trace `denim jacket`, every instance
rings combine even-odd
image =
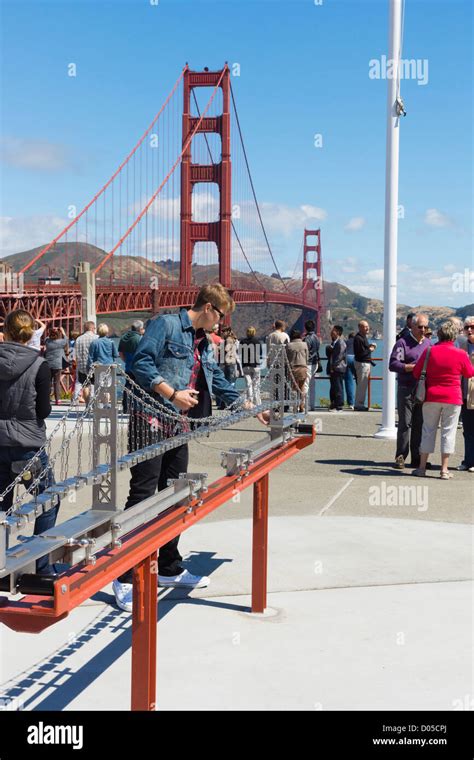
[[[131,370],[140,386],[146,391],[157,397],[164,405],[176,411],[176,407],[158,394],[154,394],[153,387],[164,381],[178,391],[188,388],[194,363],[194,346],[195,332],[186,309],[181,309],[179,315],[173,314],[162,315],[151,320],[148,325],[134,357]],[[212,346],[206,338],[202,353],[202,366],[209,393],[213,393],[218,400],[230,405],[239,398],[239,394],[231,383],[227,381],[222,371],[216,362]]]

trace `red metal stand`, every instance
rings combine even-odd
[[[131,661],[132,665],[131,692],[131,709],[141,711],[155,711],[156,697],[156,660],[157,638],[157,572],[156,551],[134,568],[133,575],[132,645]]]
[[[148,523],[133,530],[123,537],[121,547],[103,549],[97,553],[95,565],[76,565],[54,582],[54,595],[50,597],[27,595],[17,600],[0,596],[0,622],[19,632],[38,633],[66,617],[70,612],[129,569],[134,568],[132,627],[132,687],[131,710],[151,711],[155,709],[156,691],[157,593],[157,576],[156,553],[160,547],[230,500],[237,490],[254,486],[253,544],[252,553],[252,613],[265,611],[267,582],[268,502],[268,480],[270,471],[314,442],[315,432],[314,427],[306,434],[291,438],[282,445],[265,453],[249,466],[244,477],[239,473],[225,476],[214,482],[207,492],[190,501],[164,511]]]

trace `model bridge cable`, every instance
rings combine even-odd
[[[92,367],[84,383],[87,388],[94,376],[95,392],[83,410],[75,402],[58,422],[42,447],[24,466],[15,479],[0,495],[0,502],[16,489],[11,508],[0,514],[0,569],[1,589],[13,592],[21,588],[21,578],[34,573],[35,561],[48,553],[52,561],[91,562],[97,549],[121,544],[118,534],[136,527],[150,519],[150,511],[139,509],[140,505],[125,511],[117,505],[117,473],[181,445],[223,429],[266,410],[270,410],[270,424],[265,441],[243,449],[231,449],[223,453],[222,462],[228,474],[244,471],[258,456],[290,439],[305,416],[299,412],[302,400],[283,345],[275,349],[270,356],[268,372],[261,384],[262,404],[245,409],[245,395],[241,395],[229,408],[210,417],[191,419],[184,413],[174,412],[144,390],[117,365]],[[88,486],[92,486],[92,508],[38,536],[26,538],[19,532],[40,514],[55,506],[59,499]],[[206,476],[201,474],[185,475],[160,494],[161,511],[205,489]],[[119,413],[117,406],[117,389],[122,385],[128,413]],[[8,548],[14,534],[18,543]],[[76,462],[70,456],[71,448],[76,451]],[[45,453],[49,464],[43,465]]]

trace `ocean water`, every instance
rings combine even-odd
[[[316,404],[320,405],[320,398],[329,399],[329,380],[325,378],[327,361],[323,358],[323,365],[324,371],[318,378],[316,385]],[[382,380],[373,379],[371,382],[371,405],[377,405],[382,406]],[[382,359],[383,353],[383,340],[373,340],[378,345],[374,352],[374,359]],[[372,377],[382,377],[382,361],[376,361],[377,366],[372,369]],[[236,386],[239,391],[243,391],[245,387],[245,380],[242,378],[237,380]],[[325,357],[325,348],[326,344],[323,344],[320,352],[322,357]],[[118,348],[119,338],[113,338],[114,341]],[[266,373],[263,370],[262,376]]]

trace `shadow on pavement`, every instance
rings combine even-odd
[[[114,596],[103,591],[94,595],[91,599],[113,606],[110,611],[101,612],[102,617],[86,625],[78,635],[70,633],[71,641],[18,676],[18,680],[2,692],[2,699],[10,698],[20,701],[24,709],[55,711],[63,710],[79,695],[131,648],[131,614],[117,609]],[[160,589],[158,596],[158,620],[162,620],[179,604],[202,605],[215,608],[227,609],[239,612],[249,611],[251,607],[201,598],[194,598],[189,595],[195,589]],[[68,666],[68,659],[105,630],[117,635],[113,640],[75,671]],[[190,552],[193,562],[189,570],[210,576],[224,563],[233,560],[222,558],[217,559],[212,552]],[[190,559],[186,559],[182,565],[187,566]],[[40,703],[36,700],[44,695]],[[34,702],[35,707],[29,706]]]

